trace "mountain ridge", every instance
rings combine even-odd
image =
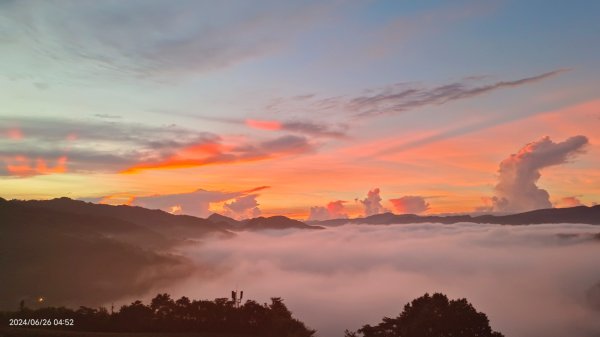
[[[324,227],[312,225],[309,225],[304,222],[279,215],[267,217],[261,217],[263,216],[242,220],[237,220],[217,213],[213,213],[206,219],[229,230],[235,231],[258,230],[289,229],[324,229]]]
[[[353,224],[387,225],[392,224],[425,223],[433,223],[450,224],[464,222],[487,224],[510,225],[546,224],[555,223],[578,223],[600,225],[600,205],[541,209],[511,214],[499,215],[489,214],[472,216],[468,214],[458,215],[428,215],[383,213],[365,217],[302,221],[279,215],[238,220],[216,213],[211,214],[208,218],[202,218],[189,215],[177,215],[156,209],[149,209],[139,206],[98,204],[64,197],[47,200],[7,200],[0,197],[0,206],[5,207],[15,205],[82,215],[111,218],[136,226],[145,228],[150,233],[156,233],[169,237],[178,239],[199,237],[211,233],[218,233],[231,236],[235,232],[251,230],[282,229],[322,229],[326,227]]]
[[[360,224],[381,225],[398,224],[421,223],[431,223],[452,224],[462,222],[485,224],[512,225],[527,225],[561,223],[580,223],[585,224],[600,225],[600,205],[593,206],[579,206],[567,208],[557,208],[541,209],[518,213],[503,215],[492,215],[494,214],[471,216],[473,215],[434,215],[396,214],[388,212],[365,217],[349,219],[336,219],[316,221],[307,221],[308,224],[324,226],[339,226],[345,224]]]

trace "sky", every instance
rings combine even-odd
[[[0,108],[0,196],[7,199],[45,199],[63,196],[102,203],[137,205],[204,217],[216,212],[239,218],[280,214],[300,219],[321,219],[364,216],[383,212],[410,213],[515,212],[541,208],[592,205],[600,201],[600,22],[600,3],[593,1],[452,1],[251,1],[24,1],[0,1],[0,89],[3,104]]]

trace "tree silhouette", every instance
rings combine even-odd
[[[109,313],[105,308],[95,308],[81,307],[76,310],[68,309],[63,307],[57,308],[50,307],[31,310],[26,308],[13,312],[0,312],[0,326],[6,325],[11,318],[20,318],[71,319],[78,323],[72,326],[41,326],[38,328],[53,329],[64,329],[82,331],[135,332],[191,332],[214,333],[232,333],[249,336],[272,337],[310,337],[314,335],[315,331],[308,328],[300,321],[294,318],[281,298],[272,298],[271,303],[262,305],[249,299],[242,305],[226,298],[218,298],[212,301],[204,300],[191,300],[185,296],[174,301],[169,294],[159,294],[151,300],[150,305],[145,305],[140,301],[136,301],[128,305],[124,305],[116,312]]]
[[[501,333],[493,331],[489,325],[489,320],[485,314],[477,311],[466,299],[450,300],[444,294],[436,293],[431,296],[427,292],[424,296],[420,297],[405,305],[403,312],[395,318],[384,317],[382,321],[377,326],[365,325],[356,332],[345,331],[345,337],[451,337],[504,337]]]
[[[133,332],[138,331],[143,331],[148,328],[148,323],[152,321],[154,317],[154,313],[150,307],[146,306],[140,301],[138,300],[129,305],[122,306],[117,316],[117,324],[121,329],[123,331],[129,331]]]
[[[268,312],[267,319],[266,330],[262,331],[261,336],[270,337],[288,336],[292,337],[311,337],[316,331],[307,329],[303,323],[293,318],[291,313],[280,298],[271,298],[272,303],[268,307],[267,314]]]

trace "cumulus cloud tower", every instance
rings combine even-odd
[[[556,144],[547,136],[537,141],[527,144],[516,153],[511,155],[500,163],[499,172],[499,182],[495,187],[493,201],[493,210],[514,212],[545,208],[551,208],[550,196],[547,191],[538,187],[537,183],[541,176],[540,170],[547,167],[565,163],[575,155],[581,152],[583,147],[589,142],[586,136],[578,135]]]
[[[369,216],[378,214],[382,213],[386,211],[381,203],[382,199],[380,196],[380,188],[374,188],[368,192],[367,196],[364,200],[359,200],[364,207],[365,216]]]

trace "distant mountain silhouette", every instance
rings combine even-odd
[[[364,218],[346,219],[337,219],[318,221],[309,221],[303,222],[282,216],[262,217],[244,220],[236,220],[216,213],[211,215],[207,219],[222,228],[235,231],[246,230],[277,229],[293,228],[304,229],[322,229],[323,227],[338,226],[350,223],[355,224],[384,225],[419,223],[430,223],[452,224],[462,222],[482,223],[504,225],[528,225],[558,223],[579,223],[595,225],[600,225],[600,205],[590,207],[582,206],[567,208],[549,208],[514,214],[504,215],[480,215],[476,216],[468,215],[426,215],[385,213],[373,215]]]
[[[306,223],[283,216],[261,217],[243,220],[237,220],[215,213],[210,216],[207,219],[222,228],[235,231],[280,229],[324,229],[324,227],[311,225],[307,225]]]
[[[208,217],[207,220],[211,221],[213,224],[219,226],[219,227],[231,230],[241,230],[244,225],[243,221],[236,220],[232,218],[216,213],[214,213]]]
[[[118,206],[98,204],[65,198],[64,197],[50,200],[38,200],[22,201],[16,200],[8,201],[8,205],[19,205],[30,208],[33,211],[40,212],[44,210],[58,211],[75,215],[86,216],[99,216],[127,222],[160,234],[167,238],[176,239],[185,239],[201,237],[210,233],[217,233],[225,235],[232,234],[227,231],[214,225],[211,221],[204,219],[186,215],[175,215],[159,210],[152,210],[141,207],[122,205]]]
[[[431,223],[452,224],[462,222],[466,222],[484,224],[519,225],[561,223],[576,223],[600,225],[600,205],[590,207],[582,206],[567,208],[561,208],[543,209],[520,213],[507,215],[487,215],[473,216],[469,215],[427,216],[421,216],[413,214],[403,214],[383,213],[363,218],[347,219],[336,219],[320,221],[308,221],[307,223],[312,225],[329,226],[338,226],[349,223],[354,224],[365,224],[380,225],[399,224],[422,223]]]
[[[309,225],[300,221],[291,219],[284,216],[273,216],[271,217],[260,217],[247,220],[244,221],[245,225],[244,226],[245,229],[253,230],[274,229],[325,229],[321,226]]]
[[[600,205],[590,207],[584,206],[580,206],[568,208],[560,208],[542,209],[521,213],[501,216],[485,215],[475,217],[475,222],[482,223],[492,223],[514,225],[536,224],[553,223],[578,223],[600,225]]]

